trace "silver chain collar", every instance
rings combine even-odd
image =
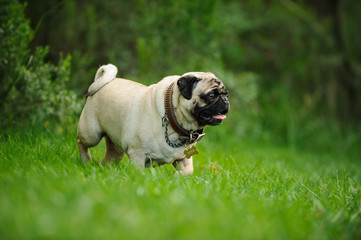
[[[162,117],[162,127],[166,128],[165,129],[165,139],[168,145],[174,148],[180,147],[185,145],[194,143],[202,139],[202,138],[205,134],[203,131],[200,133],[196,131],[190,133],[189,140],[181,141],[181,139],[178,143],[174,143],[170,141],[168,133],[168,125],[169,121],[166,114]]]
[[[185,141],[183,142],[174,143],[170,141],[168,134],[168,125],[169,121],[166,115],[167,114],[165,114],[162,119],[162,127],[166,128],[165,129],[165,139],[168,145],[174,148],[180,147],[185,145],[186,143]]]

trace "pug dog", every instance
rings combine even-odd
[[[193,173],[193,164],[192,155],[198,152],[194,146],[204,136],[204,129],[208,124],[213,126],[221,124],[229,110],[228,92],[223,83],[211,72],[190,72],[179,76],[175,75],[166,77],[156,84],[148,86],[129,80],[116,77],[118,70],[113,64],[100,66],[97,72],[93,83],[88,90],[86,102],[79,120],[77,132],[77,139],[80,156],[85,162],[92,161],[89,148],[98,144],[103,137],[105,138],[106,152],[102,164],[110,162],[119,162],[127,154],[131,162],[138,168],[150,167],[153,163],[164,164],[172,164],[178,169],[177,174],[189,175]]]

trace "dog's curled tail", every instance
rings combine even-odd
[[[116,76],[118,71],[117,67],[112,64],[108,64],[100,67],[97,71],[94,81],[90,86],[86,95],[85,94],[86,97],[94,95],[94,94],[107,84],[113,80]]]

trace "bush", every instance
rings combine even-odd
[[[0,66],[0,82],[1,86],[0,111],[1,127],[7,127],[13,125],[30,124],[34,125],[45,122],[57,121],[63,122],[73,118],[75,112],[79,112],[80,106],[75,94],[72,91],[66,90],[66,82],[69,80],[71,56],[63,58],[61,54],[57,65],[47,62],[46,59],[49,49],[48,47],[37,47],[34,53],[30,55],[30,43],[35,33],[29,26],[29,21],[24,18],[24,9],[26,5],[21,4],[15,1],[7,1],[2,11],[1,18],[0,37],[1,41]]]

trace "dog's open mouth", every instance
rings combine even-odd
[[[227,116],[225,115],[228,111],[226,110],[224,111],[222,111],[217,114],[213,115],[214,114],[208,114],[202,115],[202,117],[205,123],[209,125],[218,125],[222,123],[225,118],[226,120]]]
[[[228,105],[221,107],[220,111],[218,110],[206,108],[201,109],[199,108],[195,108],[195,112],[193,114],[197,120],[200,125],[210,125],[214,126],[222,124],[223,120],[227,118],[226,115],[228,113],[229,109]]]
[[[220,120],[223,120],[227,118],[225,114],[229,113],[228,112],[228,108],[218,113],[217,115],[213,115],[212,118]]]

